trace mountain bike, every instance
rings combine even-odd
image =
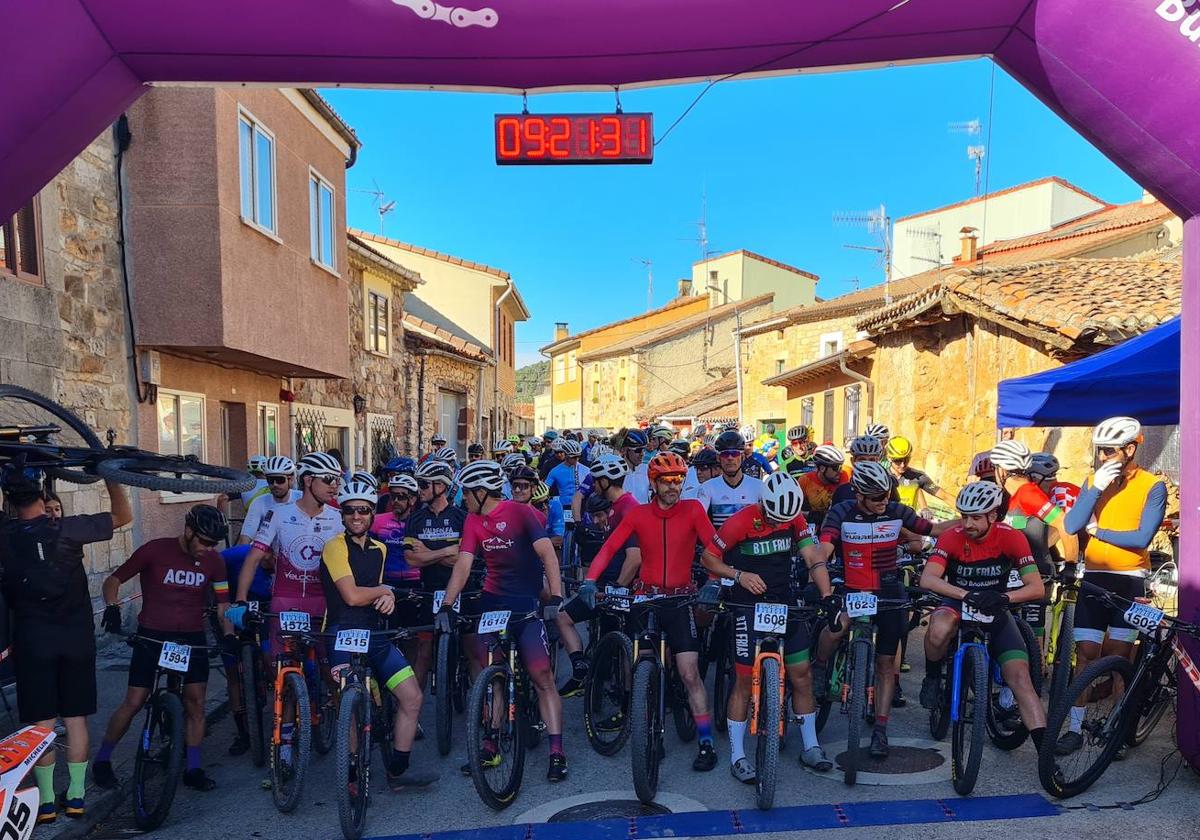
[[[246,719],[251,761],[255,767],[265,766],[267,756],[264,723],[264,711],[267,699],[265,658],[261,638],[261,622],[256,620],[261,608],[261,601],[251,599],[248,603],[247,619],[239,640],[240,644],[238,661],[240,665],[239,676],[242,702]]]
[[[1070,798],[1088,789],[1106,770],[1123,746],[1137,746],[1147,738],[1177,696],[1177,671],[1182,671],[1200,691],[1200,670],[1180,642],[1180,633],[1200,638],[1200,626],[1168,615],[1152,605],[1123,598],[1084,580],[1079,582],[1080,590],[1112,607],[1125,607],[1124,620],[1140,633],[1134,662],[1117,655],[1103,656],[1087,665],[1053,704],[1048,715],[1046,736],[1038,753],[1038,775],[1045,790],[1058,798]],[[1085,716],[1079,727],[1084,742],[1078,751],[1064,756],[1056,756],[1056,748],[1065,726],[1070,726],[1072,707],[1085,707]]]
[[[1047,615],[1044,662],[1050,673],[1048,702],[1051,707],[1068,687],[1075,664],[1074,618],[1080,583],[1083,577],[1084,563],[1080,561],[1076,563],[1063,563],[1056,576],[1046,583],[1054,589]]]
[[[213,495],[237,493],[250,489],[256,481],[250,474],[231,468],[206,464],[192,456],[159,455],[132,447],[114,445],[116,433],[110,429],[107,434],[108,446],[103,445],[94,431],[76,415],[61,405],[33,391],[13,385],[0,385],[0,463],[11,462],[19,468],[41,470],[50,478],[78,484],[92,483],[102,478],[117,483],[159,491],[204,493]]]
[[[632,646],[633,668],[630,702],[630,735],[633,777],[636,795],[642,803],[649,804],[657,794],[660,764],[666,752],[663,741],[666,712],[673,712],[677,734],[685,743],[695,737],[695,724],[686,692],[676,670],[670,664],[665,632],[659,623],[658,613],[663,610],[684,608],[695,602],[695,594],[654,596],[634,596],[633,609],[644,615],[644,626],[636,632]]]
[[[584,724],[589,743],[599,755],[612,756],[621,750],[629,738],[629,704],[632,685],[633,657],[633,643],[625,631],[625,623],[632,601],[629,589],[607,585],[598,599],[596,613],[589,622],[588,642],[585,653],[590,663],[584,686]]]
[[[453,716],[465,709],[470,687],[470,678],[468,664],[460,633],[455,623],[450,633],[436,634],[433,668],[430,691],[434,699],[436,744],[439,755],[448,755],[452,746]],[[432,613],[436,615],[445,597],[445,590],[437,590],[432,595]],[[461,604],[461,596],[455,607],[459,611]]]

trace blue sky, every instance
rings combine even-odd
[[[646,309],[646,269],[638,260],[653,260],[655,306],[667,302],[700,253],[696,226],[705,194],[710,252],[747,248],[821,275],[816,293],[826,298],[883,280],[877,255],[845,248],[846,244],[875,244],[866,231],[833,223],[834,214],[886,205],[892,218],[968,198],[974,191],[973,163],[966,158],[967,136],[949,132],[948,123],[979,118],[988,129],[990,60],[727,82],[714,86],[656,150],[650,166],[497,167],[494,162],[492,115],[521,110],[520,97],[505,95],[369,90],[323,91],[365,142],[357,164],[347,173],[349,189],[374,189],[375,182],[397,206],[384,222],[386,235],[509,270],[533,314],[517,331],[518,365],[538,360],[537,348],[551,341],[554,321],[568,321],[572,332],[630,316]],[[1142,194],[1138,186],[1003,71],[996,69],[987,160],[991,190],[1055,174],[1111,202],[1132,201]],[[623,91],[625,111],[652,111],[660,136],[700,91],[700,84]],[[607,93],[530,96],[530,111],[608,111],[615,102]],[[349,192],[350,225],[378,231],[373,195]]]

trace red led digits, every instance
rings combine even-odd
[[[513,117],[503,117],[496,120],[496,151],[498,159],[514,160],[520,157],[521,148],[520,141],[520,119]]]
[[[496,161],[500,164],[651,163],[653,158],[652,114],[554,114],[542,115],[520,114],[496,115],[494,126]]]
[[[565,117],[555,117],[550,119],[549,152],[551,157],[557,159],[566,159],[571,156],[570,139],[572,125],[570,120]]]

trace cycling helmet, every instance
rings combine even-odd
[[[648,444],[648,438],[645,432],[639,429],[630,429],[626,431],[622,445],[623,448],[645,448]]]
[[[1141,424],[1135,418],[1123,416],[1106,419],[1096,426],[1093,431],[1092,442],[1093,446],[1105,446],[1118,447],[1133,443],[1142,443]]]
[[[674,429],[664,426],[658,426],[653,429],[650,436],[657,441],[672,441],[675,437]]]
[[[590,457],[594,462],[606,456],[611,456],[616,454],[611,447],[606,444],[598,443],[593,445],[589,453]]]
[[[612,504],[605,494],[599,493],[593,493],[588,497],[583,509],[590,514],[594,514],[612,509]]]
[[[974,482],[965,486],[958,494],[956,500],[956,508],[962,515],[975,514],[984,514],[998,509],[1003,502],[1004,492],[1000,486],[991,482]]]
[[[745,439],[742,434],[735,430],[729,430],[721,433],[717,438],[715,442],[715,448],[718,453],[722,452],[735,450],[739,452],[743,451],[745,447]]]
[[[880,439],[874,436],[866,435],[854,438],[849,445],[849,452],[852,457],[882,457],[884,453],[884,448]]]
[[[514,469],[509,475],[510,484],[519,481],[527,481],[534,485],[538,484],[539,476],[533,469],[522,462],[520,466]]]
[[[298,478],[308,475],[342,475],[342,467],[335,457],[325,452],[311,452],[301,457],[297,465],[296,474]]]
[[[556,430],[551,428],[546,430],[543,434],[543,439],[548,442],[552,441],[558,438],[559,434]]]
[[[886,468],[882,465],[874,462],[864,462],[854,465],[851,480],[852,489],[856,492],[866,496],[872,496],[891,492],[892,486],[891,479]]]
[[[761,501],[763,509],[769,518],[777,522],[790,522],[800,514],[804,497],[798,485],[790,475],[782,472],[774,472],[765,479]]]
[[[470,490],[481,489],[494,492],[500,491],[504,483],[504,475],[500,464],[489,460],[482,460],[465,465],[459,475],[459,483],[464,490]]]
[[[1002,440],[993,447],[990,454],[992,464],[1009,472],[1024,473],[1029,469],[1033,455],[1024,443],[1014,440]]]
[[[485,451],[481,443],[471,443],[467,449],[468,456],[483,455]]]
[[[412,458],[406,457],[396,457],[387,462],[384,466],[385,473],[397,472],[412,475],[415,471],[416,467],[416,463]]]
[[[882,441],[890,438],[890,432],[887,426],[880,423],[872,423],[867,426],[864,434],[868,436],[874,437]]]
[[[214,506],[207,504],[197,504],[190,509],[185,517],[185,526],[191,529],[195,535],[214,542],[218,542],[227,538],[228,534],[228,521],[225,515]]]
[[[793,441],[797,440],[802,441],[809,439],[811,433],[808,426],[801,424],[789,428],[787,432],[786,436],[789,441]]]
[[[263,470],[264,475],[271,476],[292,476],[295,471],[296,466],[292,459],[286,456],[280,455],[276,455],[266,460]]]
[[[687,463],[678,455],[669,451],[657,453],[648,463],[648,477],[652,482],[664,477],[674,476],[683,477],[687,475]]]
[[[19,468],[11,462],[0,467],[0,483],[6,493],[20,495],[39,496],[43,491],[44,473],[39,469],[31,467]]]
[[[721,426],[720,431],[738,431],[738,424],[735,422],[727,422]]]
[[[532,504],[543,504],[549,500],[551,492],[549,487],[545,482],[539,481],[534,487],[530,500]],[[590,498],[594,498],[602,494],[593,494]]]
[[[507,440],[515,446],[513,447],[518,447],[522,444],[522,440],[519,434],[513,433],[508,436]]]
[[[719,463],[719,458],[715,449],[705,446],[695,453],[692,459],[692,466],[696,468],[707,467],[716,467]]]
[[[511,473],[517,469],[526,466],[524,456],[520,453],[511,453],[504,456],[500,463],[505,473]]]
[[[431,439],[431,445],[434,447],[444,446],[447,442],[447,440],[444,436],[439,433],[435,433]]]
[[[977,453],[973,458],[969,474],[978,477],[989,477],[994,475],[994,466],[991,459],[991,450]]]
[[[1060,463],[1052,453],[1040,452],[1032,454],[1030,467],[1027,472],[1030,478],[1038,482],[1055,478],[1060,468]]]
[[[908,459],[912,456],[913,448],[912,443],[906,438],[901,436],[897,436],[890,439],[885,449],[885,453],[888,459],[892,461],[903,461]]]
[[[388,483],[389,491],[404,490],[415,495],[419,489],[416,479],[411,475],[400,473],[389,478]]]
[[[266,456],[260,454],[249,457],[247,464],[247,471],[253,473],[258,473],[262,472],[267,461]]]
[[[560,452],[564,458],[579,457],[582,453],[582,448],[577,441],[567,439],[563,441],[560,448]]]
[[[740,427],[739,431],[743,439],[748,441],[755,439],[755,430],[753,425],[747,424]]]
[[[845,461],[845,454],[837,447],[830,444],[823,444],[815,448],[812,456],[812,460],[817,466],[828,467],[839,467],[843,465]]]
[[[439,449],[431,455],[431,459],[451,463],[457,461],[457,451],[452,447],[447,446]]]
[[[352,473],[350,481],[353,482],[360,481],[371,485],[378,490],[379,484],[378,479],[369,472],[360,470]]]
[[[686,440],[673,440],[668,447],[669,451],[674,452],[685,458],[689,456],[691,451],[691,446]]]
[[[429,460],[420,465],[416,471],[415,477],[418,481],[439,482],[447,486],[453,485],[454,477],[454,471],[450,464],[441,461]]]
[[[361,501],[369,503],[373,508],[377,504],[378,496],[376,488],[367,482],[353,479],[341,487],[337,495],[337,502],[340,507],[355,501]]]
[[[502,439],[496,443],[493,449],[494,454],[505,455],[511,453],[514,448],[511,442],[505,439]]]
[[[534,435],[527,440],[527,444],[532,447],[536,446],[540,446],[543,444],[543,440],[541,437]]]
[[[610,480],[618,480],[624,478],[628,473],[628,467],[625,459],[615,455],[610,454],[600,457],[590,468],[591,475],[596,478],[606,478]]]

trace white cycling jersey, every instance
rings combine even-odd
[[[251,540],[259,530],[263,517],[267,511],[298,501],[302,495],[300,491],[292,489],[283,501],[277,501],[270,492],[259,496],[252,502],[247,510],[240,534]]]
[[[746,507],[757,503],[762,499],[764,485],[761,480],[739,472],[740,482],[735,486],[729,486],[723,475],[719,475],[701,484],[696,498],[705,508],[714,527],[719,529],[729,517]]]
[[[339,509],[323,505],[316,515],[311,517],[292,502],[266,511],[253,541],[253,547],[274,552],[276,563],[272,591],[272,598],[305,598],[324,597],[320,578],[320,568],[323,548],[328,541],[345,530]]]

